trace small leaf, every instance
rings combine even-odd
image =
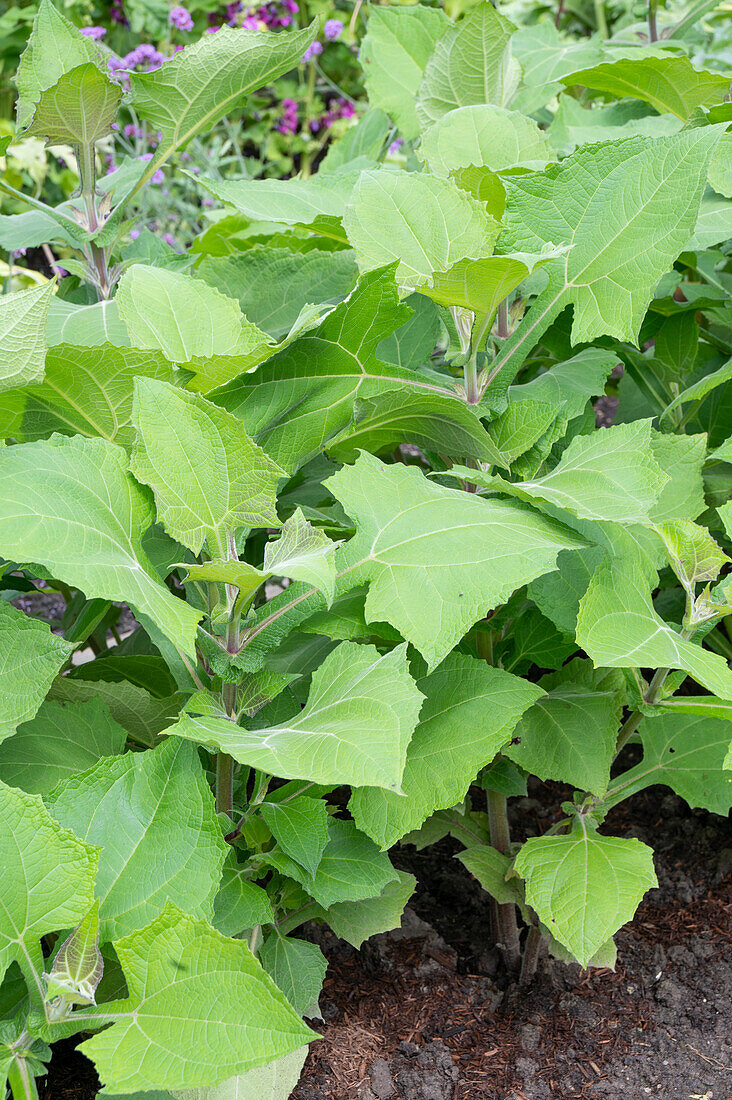
[[[212,922],[215,928],[224,935],[234,937],[259,925],[274,923],[275,918],[270,899],[264,888],[248,880],[245,876],[245,869],[238,863],[235,849],[230,849],[224,863],[220,888],[214,899],[214,913]]]
[[[95,993],[103,974],[103,961],[99,946],[99,904],[97,900],[90,910],[62,944],[55,956],[50,973],[45,976],[47,984],[47,1001],[59,997],[68,1005],[95,1004]]]
[[[279,803],[269,803],[265,801],[260,808],[261,814],[275,838],[284,852],[299,863],[311,876],[315,874],[328,841],[328,826],[329,816],[324,802],[319,799],[301,796]],[[312,998],[307,1004],[312,1004],[316,998]]]
[[[413,875],[397,870],[397,879],[386,884],[378,896],[355,901],[336,902],[327,909],[326,918],[328,924],[336,935],[358,949],[370,937],[399,927],[404,909],[415,889],[416,881]]]
[[[298,1014],[303,1014],[318,1002],[328,964],[327,960],[317,945],[306,941],[290,937],[274,932],[264,942],[258,953],[259,960]]]
[[[2,658],[0,669],[0,742],[11,736],[19,725],[33,718],[44,699],[55,677],[70,658],[75,646],[52,632],[47,624],[28,616],[5,601],[0,601],[0,651]]]
[[[49,308],[54,290],[54,283],[48,282],[32,288],[0,296],[0,392],[30,383],[42,382],[46,355],[45,330]]]
[[[334,597],[336,577],[335,553],[340,543],[334,542],[320,529],[312,526],[304,517],[299,507],[283,525],[279,539],[266,543],[264,553],[264,569],[269,575],[282,576],[312,584],[324,593],[330,606]]]
[[[693,596],[696,583],[716,581],[720,571],[730,560],[717,544],[706,529],[688,520],[676,520],[670,522],[659,524],[657,530],[664,543],[671,567],[683,586]]]
[[[518,112],[488,103],[481,103],[449,111],[428,129],[419,147],[419,156],[436,176],[446,177],[457,169],[470,166],[488,167],[495,172],[514,166],[525,166],[535,169],[543,166],[554,158],[545,134],[534,120]]]
[[[500,904],[518,904],[520,898],[515,878],[507,881],[507,876],[511,868],[511,859],[487,844],[464,849],[455,856],[478,881],[483,889]]]
[[[56,83],[42,91],[34,112],[32,123],[26,131],[27,135],[42,137],[48,145],[69,144],[93,149],[95,143],[112,134],[122,97],[121,87],[107,78],[92,61],[64,73]]]
[[[534,837],[525,842],[516,857],[515,869],[526,881],[526,900],[558,941],[565,946],[582,966],[586,966],[603,944],[630,919],[647,890],[657,886],[651,849],[639,841],[604,836],[590,830],[584,821],[578,821],[569,835]]]
[[[206,538],[211,541],[211,549],[220,552],[225,549],[227,534],[240,527],[281,525],[275,509],[275,493],[278,480],[285,474],[249,437],[240,421],[203,398],[154,379],[139,379],[136,385],[132,419],[137,432],[131,466],[136,477],[151,486],[156,498],[159,518],[169,533],[197,554]]]

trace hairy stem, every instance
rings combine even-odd
[[[508,311],[508,303],[507,299],[503,299],[498,306],[496,318],[496,334],[499,338],[503,339],[507,338],[509,334]]]
[[[8,1070],[8,1084],[10,1088],[13,1100],[38,1100],[38,1093],[35,1079],[29,1069],[26,1059],[17,1055]]]
[[[657,0],[647,0],[646,8],[649,37],[649,42],[654,42],[658,41],[657,21]]]
[[[520,946],[515,904],[497,904],[496,918],[500,935],[499,946],[503,951],[508,969],[513,972],[518,968],[520,960]],[[487,796],[489,824],[492,847],[505,856],[510,854],[510,834],[507,813],[507,800],[505,796],[495,791],[488,790]]]
[[[535,976],[543,940],[542,934],[538,925],[532,925],[529,930],[524,949],[519,980],[520,986],[528,986]]]
[[[228,754],[221,752],[216,755],[216,811],[233,817],[233,801],[234,759]],[[225,585],[229,615],[226,632],[226,649],[229,654],[237,654],[239,647],[239,617],[234,611],[237,594],[237,588],[232,585]],[[222,690],[222,701],[227,715],[235,721],[237,710],[237,687],[235,683],[224,683]],[[218,555],[228,560],[238,560],[234,532],[229,532],[225,543],[217,547]]]

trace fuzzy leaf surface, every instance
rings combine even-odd
[[[0,296],[0,392],[31,383],[39,382],[43,379],[46,354],[45,332],[48,314],[54,288],[53,283],[46,283],[38,286]]]
[[[47,624],[28,616],[5,601],[0,601],[0,743],[13,734],[18,726],[33,718],[44,699],[55,677],[71,656],[75,646],[52,632]]]

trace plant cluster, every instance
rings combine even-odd
[[[224,26],[120,86],[97,42],[42,0],[17,74],[19,134],[74,149],[80,192],[54,208],[3,179],[0,188],[32,209],[0,219],[0,230],[20,246],[63,246],[68,277],[0,296],[0,793],[4,887],[0,918],[0,1068],[16,1100],[32,1100],[52,1042],[79,1033],[109,1096],[286,1098],[303,1063],[327,963],[318,946],[293,934],[307,921],[323,922],[353,945],[397,925],[416,882],[389,860],[393,845],[461,841],[460,859],[493,898],[493,932],[511,974],[528,985],[542,950],[584,965],[614,966],[614,936],[656,881],[651,847],[608,831],[607,813],[637,791],[662,783],[694,806],[723,814],[731,806],[732,398],[730,72],[691,63],[683,18],[660,43],[563,38],[550,20],[518,28],[485,0],[457,15],[430,6],[373,6],[360,56],[370,108],[328,151],[316,173],[287,180],[218,177],[180,169],[217,214],[183,255],[143,228],[131,245],[128,212],[164,165],[263,86],[292,70],[317,39],[318,25],[278,34]],[[530,776],[561,790],[548,832],[515,845],[508,829],[507,799],[525,794]],[[102,153],[130,115],[155,146],[104,176]],[[64,597],[60,632],[15,606],[40,590]],[[597,429],[593,403],[608,390],[619,398],[615,425]]]

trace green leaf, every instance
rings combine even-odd
[[[354,421],[334,437],[327,446],[328,453],[338,461],[352,462],[360,449],[376,453],[403,443],[450,456],[467,457],[490,463],[501,463],[501,453],[493,444],[481,422],[474,406],[470,406],[454,394],[423,393],[394,389],[371,398],[356,401]]]
[[[46,341],[49,347],[65,344],[76,347],[89,347],[107,344],[116,347],[130,347],[130,341],[125,327],[120,318],[116,299],[97,302],[92,305],[80,306],[57,297],[51,301],[46,332]]]
[[[64,704],[54,701],[44,702],[35,718],[23,723],[16,735],[0,746],[0,777],[4,782],[32,793],[45,794],[69,775],[87,770],[101,759],[121,753],[125,746],[126,732],[112,717],[106,704],[98,697],[83,702]]]
[[[544,780],[550,779],[568,783],[597,795],[604,794],[610,779],[610,766],[613,759],[622,710],[621,702],[611,690],[574,681],[570,672],[563,671],[555,676],[543,677],[538,684],[548,690],[520,720],[514,731],[512,743],[503,750],[508,757],[527,771]]]
[[[717,193],[732,199],[732,134],[724,133],[711,159],[708,179],[711,186]]]
[[[0,392],[30,383],[39,382],[43,379],[46,354],[45,330],[50,303],[54,292],[54,283],[48,283],[0,296]]]
[[[121,279],[116,299],[120,314],[135,347],[162,352],[170,362],[182,364],[213,357],[243,355],[254,346],[269,344],[268,337],[246,321],[236,301],[203,282],[192,280],[189,275],[142,264],[134,264]]]
[[[583,519],[631,523],[647,521],[650,513],[668,479],[652,452],[651,420],[642,420],[575,437],[565,450],[559,462],[550,473],[536,480],[514,483],[471,472],[463,467],[452,467],[451,476],[460,477],[509,493],[529,502],[536,500],[551,504]]]
[[[487,844],[464,849],[455,856],[478,881],[483,889],[500,904],[518,904],[518,895],[515,879],[507,881],[507,876],[511,868],[511,859]]]
[[[686,121],[698,107],[707,107],[722,102],[729,92],[729,76],[695,69],[686,56],[662,57],[628,57],[573,72],[560,78],[566,86],[582,86],[620,98],[628,96],[647,102],[661,114],[669,112]]]
[[[298,778],[325,783],[363,785],[368,782],[399,790],[406,751],[423,698],[407,671],[404,645],[382,656],[373,646],[345,642],[340,644],[314,673],[307,705],[289,720],[267,728],[245,729],[226,719],[204,716],[195,719],[185,714],[168,732],[228,753],[241,762],[284,778]]]
[[[150,746],[154,744],[156,736],[173,721],[180,707],[180,698],[173,696],[155,697],[138,685],[130,682],[98,679],[92,673],[94,662],[79,666],[69,674],[54,681],[50,696],[59,702],[77,704],[98,698],[106,705],[113,719],[139,744]]]
[[[681,121],[672,115],[660,115],[653,113],[644,103],[623,101],[602,106],[584,107],[570,92],[559,96],[559,106],[547,134],[552,147],[565,154],[572,153],[576,147],[602,140],[621,140],[634,136],[660,137],[677,132],[683,127]]]
[[[203,1087],[196,1089],[177,1090],[160,1099],[167,1100],[169,1095],[174,1100],[287,1100],[298,1083],[307,1053],[307,1046],[301,1048],[229,1080],[214,1088]],[[157,1095],[146,1094],[137,1098],[128,1098],[128,1100],[159,1100]],[[121,1096],[111,1100],[122,1100]]]
[[[226,939],[204,922],[190,918],[170,902],[159,916],[146,927],[114,943],[130,993],[126,1000],[106,1004],[84,1015],[97,1023],[109,1022],[113,1025],[81,1045],[82,1053],[92,1060],[108,1089],[127,1093],[148,1088],[153,1080],[161,1088],[178,1089],[203,1085],[211,1086],[297,1049],[314,1037],[242,941]],[[206,1035],[205,1045],[199,1042],[203,1027]],[[181,1006],[188,1006],[184,1015]]]
[[[417,468],[400,465],[385,466],[369,454],[362,454],[354,465],[342,469],[325,483],[357,525],[358,534],[338,552],[342,590],[371,581],[365,611],[367,620],[388,621],[421,652],[432,669],[441,662],[474,622],[524,584],[554,569],[559,550],[578,547],[584,543],[560,525],[514,501],[482,500],[466,493],[432,484]]]
[[[526,881],[526,900],[558,941],[565,946],[582,966],[587,966],[591,958],[610,937],[631,918],[647,890],[657,886],[651,849],[637,840],[603,836],[589,829],[585,821],[579,820],[569,835],[545,836],[528,839],[521,848],[515,862],[515,869]]]
[[[554,365],[528,382],[510,387],[509,393],[511,401],[533,401],[539,403],[558,405],[561,411],[568,421],[582,414],[590,398],[603,394],[606,380],[619,361],[614,353],[601,348],[586,348],[570,359]]]
[[[406,138],[416,138],[420,129],[414,105],[427,63],[438,40],[452,24],[441,9],[417,5],[408,7],[377,6],[370,10],[367,33],[361,42],[360,60],[364,73],[364,81],[371,106],[381,108],[392,118]]]
[[[297,862],[311,875],[315,874],[328,841],[328,827],[329,816],[324,802],[319,799],[302,796],[298,796],[282,803],[264,802],[261,807],[261,814],[273,835],[284,852]],[[307,1004],[313,1004],[314,997]]]
[[[411,317],[378,345],[376,355],[381,360],[413,371],[427,361],[437,345],[441,329],[441,322],[436,305],[422,294],[414,292],[403,301],[413,312]]]
[[[240,419],[251,436],[289,473],[321,451],[326,441],[349,424],[356,397],[369,398],[379,393],[400,388],[429,393],[451,392],[448,385],[414,371],[379,362],[376,356],[381,343],[410,319],[409,307],[399,304],[392,272],[383,270],[364,275],[347,301],[336,307],[314,330],[303,335],[263,365],[209,396]]]
[[[74,925],[82,919],[93,904],[93,888],[98,855],[96,851],[52,819],[39,796],[17,791],[0,782],[0,814],[4,823],[0,839],[0,858],[5,882],[0,910],[0,975],[4,975],[11,962],[17,961],[29,980],[33,967],[37,972],[43,970],[43,958],[40,941],[43,936]]]
[[[448,809],[462,801],[477,772],[492,760],[509,739],[520,717],[543,693],[536,686],[466,655],[454,653],[448,656],[437,670],[419,681],[417,686],[426,695],[419,722],[409,745],[402,784],[403,796],[365,786],[354,792],[348,804],[357,826],[385,849],[421,825],[435,810]]]
[[[50,793],[46,803],[56,819],[83,839],[102,848],[95,890],[99,900],[103,942],[140,928],[159,914],[167,901],[184,904],[193,917],[211,918],[226,849],[216,817],[211,792],[194,746],[172,739],[152,750],[99,761],[91,770],[65,780]]]
[[[135,377],[149,377],[162,381],[170,381],[172,374],[171,366],[160,354],[118,347],[106,343],[95,347],[80,347],[65,345],[50,347],[46,355],[44,380],[36,384],[28,384],[0,397],[0,435],[25,443],[46,438],[54,432],[98,436],[127,447],[132,445],[134,434],[130,422]]]
[[[719,386],[724,384],[732,378],[732,358],[722,366],[683,390],[666,407],[661,414],[659,423],[663,421],[673,410],[691,401],[699,401]]]
[[[289,333],[304,307],[309,303],[336,304],[347,296],[354,286],[358,272],[351,250],[331,252],[314,249],[307,252],[294,252],[290,249],[256,245],[239,254],[228,257],[205,257],[197,269],[198,275],[209,285],[230,297],[238,299],[241,310],[250,321],[275,339],[281,339]]]
[[[137,434],[130,467],[137,478],[151,486],[155,495],[159,519],[171,535],[198,555],[206,538],[212,550],[221,553],[225,550],[227,534],[238,527],[279,526],[275,505],[276,485],[283,472],[249,437],[242,423],[225,411],[201,397],[157,380],[140,378],[136,384],[132,418]]]
[[[555,403],[550,404],[534,401],[511,400],[506,411],[489,424],[489,435],[502,456],[501,465],[508,469],[513,461],[533,446],[547,431],[557,418],[557,407]]]
[[[235,849],[231,848],[224,863],[220,888],[214,899],[214,912],[212,924],[224,935],[234,937],[259,925],[274,923],[275,917],[269,897],[263,888],[247,880],[244,868],[238,864]]]
[[[414,289],[430,283],[435,272],[443,272],[461,260],[490,255],[498,235],[499,225],[487,212],[484,205],[462,190],[454,182],[423,174],[395,172],[379,169],[361,172],[345,211],[344,228],[355,253],[361,271],[369,271],[397,260],[396,278],[400,287]]]
[[[0,743],[13,734],[19,725],[26,722],[36,714],[57,674],[70,658],[75,646],[52,632],[47,624],[28,616],[5,601],[0,601],[0,653],[2,657],[0,665]]]
[[[479,316],[492,317],[500,302],[506,298],[536,269],[542,267],[564,253],[565,249],[557,249],[547,246],[542,252],[534,254],[522,253],[512,253],[481,258],[460,260],[446,271],[436,271],[430,284],[419,287],[422,293],[441,305],[459,305],[474,312]]]
[[[511,57],[509,42],[515,29],[514,25],[497,12],[489,0],[481,0],[458,22],[450,27],[438,41],[425,69],[416,104],[416,112],[422,131],[454,108],[477,104],[505,105],[515,89],[519,77],[518,67]]]
[[[732,699],[732,675],[724,659],[679,636],[655,611],[651,597],[651,582],[638,562],[621,560],[617,564],[608,563],[598,568],[580,604],[576,635],[578,645],[590,656],[597,667],[653,668],[668,667],[685,671],[714,694],[724,699]]]
[[[605,551],[599,545],[580,550],[560,553],[557,560],[557,571],[531,582],[526,593],[545,616],[551,620],[562,633],[571,636],[575,633],[580,603],[597,568],[605,558]]]
[[[399,927],[404,909],[415,889],[416,881],[413,875],[397,870],[397,879],[386,884],[379,896],[355,901],[336,902],[328,908],[325,918],[328,924],[336,935],[358,949],[372,936]]]
[[[732,806],[732,773],[724,770],[724,763],[730,740],[729,716],[698,715],[678,713],[664,713],[657,717],[645,718],[638,729],[644,752],[642,761],[616,778],[610,786],[607,799],[610,806],[654,784],[666,784],[693,808],[702,808],[726,816]]]
[[[195,631],[200,614],[171,594],[158,577],[142,546],[143,534],[156,518],[149,494],[128,474],[126,451],[102,439],[55,436],[48,440],[11,447],[0,453],[0,553],[9,558],[36,562],[47,567],[56,577],[82,589],[87,597],[127,602],[140,614],[150,617],[173,643],[193,656]]]
[[[77,67],[90,62],[102,68],[101,51],[94,41],[81,33],[58,9],[51,0],[41,0],[33,25],[33,29],[26,48],[21,57],[15,83],[18,90],[17,115],[18,131],[24,130],[30,123],[43,91],[52,87],[65,74]]]
[[[514,111],[487,102],[450,110],[428,129],[419,147],[420,158],[427,164],[431,172],[440,177],[447,177],[455,170],[470,166],[486,167],[495,172],[518,165],[536,169],[555,159],[545,134],[534,120]]]
[[[304,517],[299,507],[283,525],[279,539],[266,543],[264,551],[264,569],[269,575],[282,576],[312,584],[324,593],[330,606],[334,597],[336,577],[335,554],[340,543],[334,542],[320,529],[312,526]]]
[[[160,131],[162,136],[146,171],[132,193],[136,193],[175,150],[181,148],[200,131],[208,129],[242,103],[245,97],[295,67],[316,35],[316,24],[312,23],[309,27],[274,38],[268,33],[250,32],[238,28],[220,27],[216,34],[203,35],[200,40],[174,55],[155,71],[130,74],[131,102],[136,113],[150,124],[152,132]]]
[[[503,178],[507,194],[507,229],[502,240],[502,248],[538,253],[545,244],[572,246],[563,259],[553,261],[549,281],[512,337],[505,341],[491,368],[491,379],[505,369],[505,377],[536,343],[552,319],[570,303],[574,308],[571,342],[579,343],[603,334],[635,342],[656,283],[688,243],[697,218],[710,157],[720,131],[707,126],[656,140],[642,138],[585,147],[543,173],[531,173]],[[637,248],[640,237],[644,243],[642,251]]]
[[[103,960],[99,947],[99,905],[98,900],[61,945],[56,954],[50,972],[46,977],[48,1000],[59,996],[67,1005],[94,1004],[96,991],[103,974]]]
[[[564,75],[581,67],[597,64],[603,60],[604,52],[598,37],[574,41],[559,34],[552,20],[545,21],[522,27],[512,36],[511,47],[521,69],[521,83],[512,101],[512,107],[526,114],[534,114],[558,95],[563,88],[559,82]]]
[[[347,244],[340,222],[358,174],[352,168],[336,172],[319,174],[311,179],[216,180],[205,177],[194,177],[197,184],[226,204],[253,221],[271,222],[305,228],[316,234]]]
[[[283,853],[277,851],[262,853],[261,858],[268,865],[299,882],[318,904],[327,909],[335,903],[373,898],[380,894],[386,885],[398,880],[398,874],[392,866],[386,854],[380,851],[372,841],[357,829],[351,821],[332,819],[329,825],[329,841],[315,875],[310,875]]]
[[[659,524],[677,520],[694,519],[705,509],[704,491],[702,471],[706,458],[706,438],[705,434],[691,435],[671,435],[652,431],[652,447],[656,460],[669,479],[661,491],[658,501],[651,510],[650,517],[654,523]]]
[[[56,83],[42,91],[26,134],[42,137],[48,145],[70,144],[77,147],[93,149],[94,143],[112,134],[122,97],[121,87],[106,77],[94,62],[88,62],[62,74]]]
[[[720,571],[729,560],[728,556],[724,553],[706,529],[688,520],[676,520],[658,525],[657,530],[664,543],[671,567],[681,583],[693,596],[696,583],[709,582],[716,580]]]
[[[264,942],[258,953],[259,960],[298,1014],[304,1014],[318,1002],[328,964],[327,960],[317,945],[306,941],[290,937],[274,932]]]

